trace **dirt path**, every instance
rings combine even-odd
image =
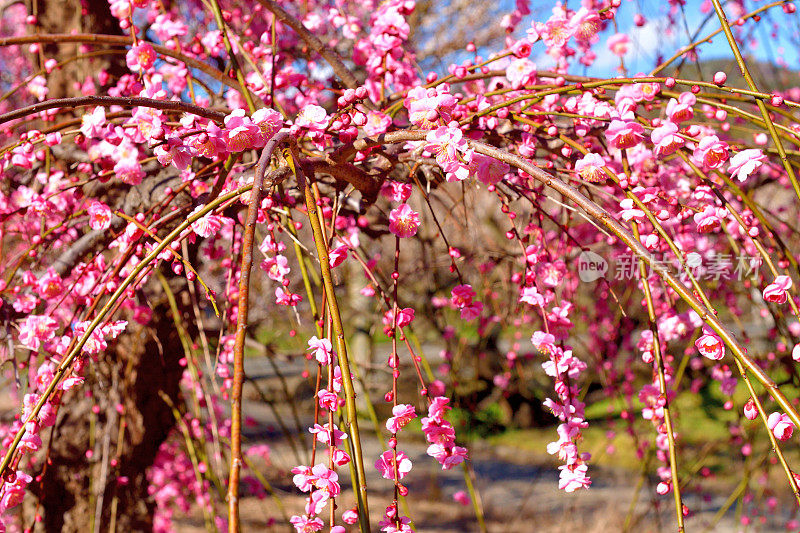
[[[490,532],[574,532],[586,533],[622,531],[639,477],[638,472],[592,467],[592,489],[566,494],[558,490],[558,470],[548,457],[511,447],[491,447],[482,441],[470,444],[470,456]],[[399,448],[413,460],[414,468],[403,481],[409,489],[408,504],[418,532],[462,533],[479,531],[472,506],[465,507],[453,502],[453,494],[466,489],[461,467],[443,472],[436,461],[425,454],[426,444],[421,441],[401,441]],[[269,444],[273,464],[262,471],[279,494],[289,514],[302,513],[304,498],[292,485],[289,470],[299,463],[308,464],[307,457],[301,456],[299,461],[285,437],[277,429],[273,413],[261,403],[247,402],[245,411],[259,423],[249,429],[251,442]],[[630,532],[676,531],[672,496],[659,497],[659,512],[653,512],[654,485],[645,484],[632,513]],[[374,433],[367,431],[363,443],[371,496],[370,505],[373,521],[373,531],[378,531],[377,522],[384,507],[391,502],[392,484],[380,477],[371,465],[383,449]],[[259,500],[253,496],[243,498],[241,508],[244,531],[289,531],[272,499]],[[725,499],[724,494],[706,501],[688,494],[684,501],[696,514],[686,523],[689,531],[704,531]],[[180,533],[204,532],[201,514],[178,522]],[[739,531],[730,512],[710,531],[729,532]],[[353,506],[348,471],[343,471],[339,477],[346,494],[339,505]],[[759,531],[784,531],[776,522]],[[306,446],[310,444],[310,437],[305,437]],[[268,527],[271,518],[277,523]]]

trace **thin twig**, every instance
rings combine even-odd
[[[131,41],[129,36],[97,34],[32,34],[20,36],[0,38],[0,47],[36,43],[40,44],[51,43],[61,44],[74,42],[123,46],[129,46]],[[223,84],[238,90],[237,82],[228,78],[225,74],[214,67],[195,58],[186,55],[156,43],[148,42],[153,48],[155,52],[164,56],[171,57],[203,72]],[[139,42],[147,42],[141,38]]]
[[[787,155],[765,103],[762,99],[756,98],[756,104],[766,124],[767,129],[775,145],[782,163],[790,180],[798,200],[800,200],[800,183],[797,178],[793,168],[789,162]],[[719,0],[712,0],[716,12],[727,40],[735,57],[738,66],[743,77],[752,91],[757,91],[759,90],[754,80],[751,75],[744,59],[734,37],[727,19]]]
[[[304,27],[302,23],[286,11],[274,1],[270,0],[258,0],[259,3],[273,13],[278,20],[290,27],[305,41],[307,45],[321,56],[332,68],[336,74],[348,88],[357,88],[360,84],[356,78],[352,73],[344,64],[340,56],[333,50],[328,47],[318,38]]]
[[[330,314],[335,335],[337,357],[340,368],[346,402],[347,426],[349,430],[354,453],[353,458],[358,484],[355,488],[358,502],[359,514],[359,522],[362,533],[369,533],[369,515],[366,479],[357,414],[355,398],[355,391],[352,380],[342,320],[335,293],[332,279],[326,240],[317,213],[317,208],[311,188],[304,175],[301,166],[296,164],[294,168],[299,186],[304,193],[307,214],[310,222],[317,250],[325,292],[326,300]],[[294,162],[299,160],[295,150],[292,155]]]
[[[676,512],[678,531],[681,533],[685,531],[683,511],[683,505],[677,468],[677,455],[673,424],[669,404],[669,392],[667,388],[663,355],[661,351],[660,341],[656,319],[655,307],[645,264],[640,259],[639,264],[640,275],[643,287],[652,336],[654,363],[658,378],[660,393],[664,403],[663,407],[664,419],[668,441],[670,469]],[[632,226],[634,236],[639,239],[638,225],[633,221]]]
[[[242,391],[244,379],[244,347],[247,327],[250,272],[252,267],[255,229],[258,216],[266,171],[275,148],[288,137],[288,133],[281,132],[271,139],[264,148],[257,165],[253,185],[250,196],[242,244],[242,253],[239,286],[237,321],[233,353],[234,359],[234,369],[231,390],[231,454],[227,500],[228,500],[228,533],[238,533],[240,527],[239,520],[239,480],[242,463],[241,437],[242,421]]]
[[[227,113],[213,110],[186,102],[166,100],[161,100],[139,97],[119,97],[91,95],[78,97],[47,100],[0,115],[0,124],[38,113],[45,110],[57,108],[74,108],[92,106],[107,106],[117,105],[127,107],[143,107],[189,113],[209,119],[221,124]]]

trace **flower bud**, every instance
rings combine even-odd
[[[744,406],[744,416],[749,420],[754,420],[758,416],[758,412],[754,402],[751,398]]]

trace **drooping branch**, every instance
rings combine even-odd
[[[678,532],[683,533],[685,530],[682,498],[678,471],[675,433],[672,419],[674,415],[671,411],[664,360],[664,354],[662,354],[657,322],[656,310],[652,292],[644,263],[640,259],[639,269],[643,292],[645,297],[648,316],[653,343],[654,366],[658,381],[660,393],[664,400],[663,410],[664,414],[664,423],[668,440],[669,460],[673,495],[675,503]],[[639,239],[640,235],[637,223],[633,221],[631,225],[635,237]]]
[[[251,113],[257,110],[255,102],[247,86],[244,73],[240,66],[234,49],[229,38],[227,28],[219,4],[216,0],[210,0],[211,8],[215,18],[216,23],[221,33],[232,71],[238,81],[241,93],[245,100]]]
[[[643,245],[606,210],[586,197],[576,189],[557,178],[552,176],[521,157],[477,141],[468,141],[471,147],[477,152],[507,163],[531,175],[535,179],[558,192],[581,208],[589,215],[610,230],[670,286],[722,339],[732,350],[735,358],[751,371],[796,425],[800,425],[800,418],[796,410],[774,382],[756,362],[752,360],[741,345],[714,315],[710,313],[696,297],[664,266],[653,260],[651,255]]]
[[[126,46],[131,45],[131,38],[127,36],[96,34],[33,34],[24,36],[0,38],[0,47],[36,43],[63,43],[72,42]],[[173,58],[184,63],[188,66],[199,70],[212,77],[216,80],[236,90],[241,90],[236,81],[229,78],[222,72],[208,64],[159,44],[150,43],[156,53]]]
[[[317,212],[317,205],[312,192],[312,183],[304,175],[302,168],[299,164],[295,169],[297,182],[304,196],[306,209],[311,227],[318,256],[324,289],[325,299],[331,319],[331,325],[335,334],[337,360],[341,369],[342,388],[345,395],[346,417],[346,427],[349,431],[353,450],[353,459],[355,468],[354,481],[359,510],[358,514],[361,533],[367,533],[369,529],[369,511],[365,468],[355,400],[356,394],[351,375],[350,362],[340,310],[334,288],[326,239]],[[292,156],[297,159],[296,152]]]
[[[33,115],[45,110],[59,108],[75,108],[91,106],[108,106],[117,105],[125,107],[147,107],[157,109],[190,113],[221,123],[227,113],[210,109],[186,102],[153,99],[140,97],[119,97],[90,95],[78,97],[47,100],[0,115],[0,124]]]
[[[15,434],[0,463],[0,475],[6,472],[14,457],[18,452],[18,448],[25,431],[26,424],[36,419],[44,405],[51,399],[62,379],[66,377],[71,370],[73,362],[81,355],[84,347],[93,333],[100,325],[114,310],[118,309],[118,304],[126,291],[146,268],[157,261],[158,255],[181,235],[185,230],[198,220],[231,199],[239,197],[252,189],[253,184],[247,184],[208,203],[200,210],[191,214],[175,228],[136,265],[110,296],[108,300],[87,327],[85,332],[74,342],[55,370],[53,379],[39,397],[36,403],[31,409],[28,417],[25,422]]]
[[[767,131],[768,131],[778,152],[780,159],[797,197],[800,201],[800,183],[791,164],[788,159],[787,155],[766,105],[761,99],[757,99],[756,103],[765,123]],[[752,91],[757,91],[759,90],[748,68],[733,34],[721,4],[718,0],[712,0],[714,8],[720,21],[723,30],[739,67],[741,74]]]
[[[253,186],[250,197],[242,244],[242,250],[237,319],[234,347],[234,370],[231,391],[231,457],[228,490],[228,532],[235,533],[239,532],[239,481],[242,464],[241,434],[242,422],[242,391],[244,379],[244,347],[247,328],[250,272],[252,267],[255,229],[259,211],[266,171],[275,148],[289,137],[287,132],[281,132],[271,139],[264,148],[257,164]],[[269,181],[274,181],[276,177],[271,177]]]
[[[608,211],[565,182],[541,169],[525,158],[478,141],[468,140],[469,146],[476,152],[506,163],[527,173],[537,181],[557,192],[583,210],[590,217],[609,230],[656,273],[699,315],[700,319],[710,326],[732,351],[735,358],[743,364],[769,392],[772,397],[797,426],[800,426],[800,415],[772,378],[753,360],[735,337],[699,300],[695,295],[662,264],[654,260],[643,244]],[[353,153],[378,145],[423,140],[427,137],[428,131],[409,130],[385,133],[374,138],[363,138],[338,151],[335,157],[336,161],[343,161]]]

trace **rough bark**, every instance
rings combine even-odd
[[[112,501],[116,495],[118,502],[115,517],[118,531],[152,531],[152,502],[148,499],[146,470],[152,463],[159,447],[174,424],[174,418],[169,408],[158,394],[161,390],[178,403],[181,368],[178,362],[182,355],[181,343],[165,304],[153,310],[154,323],[146,327],[130,325],[129,330],[93,367],[96,379],[92,380],[92,398],[83,397],[83,391],[66,399],[61,409],[50,455],[52,460],[43,477],[41,497],[44,531],[88,532],[102,493],[102,509],[95,527],[104,530],[111,520]],[[96,403],[100,407],[94,432],[95,443],[93,459],[87,459],[85,450],[90,449],[90,428],[91,406]],[[120,422],[125,425],[121,446],[118,438]],[[124,407],[120,416],[116,409],[117,403]],[[118,457],[116,468],[110,461]]]

